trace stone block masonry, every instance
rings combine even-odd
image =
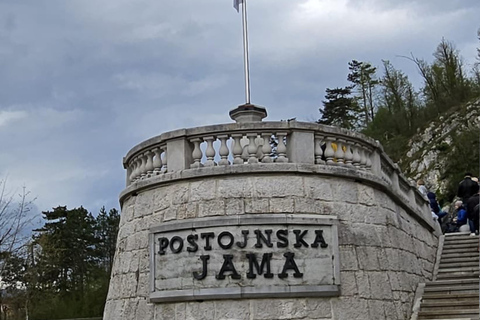
[[[275,164],[260,164],[253,170],[240,169],[232,175],[232,168],[205,168],[191,169],[187,172],[160,176],[150,184],[139,184],[126,190],[121,196],[122,212],[118,243],[104,319],[174,319],[178,320],[197,319],[361,319],[407,319],[410,314],[413,297],[417,283],[431,280],[438,238],[430,227],[418,217],[410,205],[394,195],[375,178],[335,167],[328,170],[311,169],[307,166]],[[215,300],[155,303],[151,299],[149,236],[153,227],[194,219],[201,221],[243,215],[267,216],[274,215],[316,216],[321,217],[333,216],[337,218],[340,284],[340,295],[333,297],[301,297],[225,299],[217,296]],[[163,279],[164,283],[172,289],[185,287],[185,283],[174,279]],[[229,277],[232,273],[227,273],[225,288],[237,286]]]

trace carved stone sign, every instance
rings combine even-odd
[[[164,302],[198,300],[280,297],[329,296],[339,295],[340,291],[339,263],[337,221],[335,217],[303,214],[259,214],[227,217],[220,217],[188,220],[165,223],[150,230],[150,257],[151,287],[150,300],[154,302]]]

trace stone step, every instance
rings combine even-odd
[[[457,245],[453,245],[444,246],[443,248],[443,252],[447,251],[464,249],[468,249],[474,252],[475,251],[477,250],[478,252],[479,243],[477,242],[473,242],[475,243],[469,243]]]
[[[479,236],[470,236],[469,233],[446,234],[444,239],[436,281],[426,282],[418,315],[418,319],[452,320],[479,319],[479,254],[478,250],[479,244]]]
[[[478,242],[478,237],[468,236],[469,237],[459,238],[446,238],[443,240],[443,244],[459,243],[472,242]]]
[[[460,273],[458,272],[466,273],[466,278],[469,278],[468,273],[468,272],[475,273],[475,272],[478,273],[478,266],[471,267],[463,266],[462,267],[456,268],[439,268],[438,270],[438,274],[445,273]],[[472,277],[474,276],[473,274]]]
[[[462,257],[448,258],[441,257],[440,261],[440,265],[446,263],[454,263],[471,262],[477,262],[479,261],[478,257],[474,256],[470,257],[466,257],[460,256]]]
[[[442,274],[438,274],[437,276],[437,280],[457,279],[462,279],[466,277],[467,276],[479,276],[479,272],[478,271],[473,273],[465,272],[450,273]]]
[[[463,293],[478,293],[479,287],[479,282],[477,277],[472,279],[442,279],[435,281],[426,283],[424,291],[424,294],[427,295],[430,293],[440,294],[439,293],[449,294],[454,293],[454,294]]]
[[[422,299],[423,301],[438,300],[436,301],[445,300],[464,300],[477,299],[477,301],[479,297],[478,293],[474,293],[454,294],[450,294],[440,293],[438,294],[429,294],[428,296],[424,296]]]
[[[459,318],[459,316],[451,316],[454,318],[446,318],[442,317],[438,318],[434,318],[433,319],[438,320],[478,320],[478,317],[474,316],[476,317],[472,318],[467,316],[464,318]],[[418,318],[419,320],[426,319],[432,319],[432,318]]]
[[[476,317],[472,317],[474,318],[468,316],[459,318],[459,316],[454,316],[450,318],[438,317],[439,318],[434,318],[434,320],[477,320],[480,318]],[[418,318],[419,320],[424,319],[433,319],[431,318]]]
[[[445,239],[451,239],[466,238],[473,237],[471,238],[476,238],[480,237],[478,235],[474,236],[470,236],[470,232],[455,232],[451,233],[446,233],[445,235]]]
[[[446,255],[454,253],[465,253],[478,254],[478,250],[474,250],[471,248],[466,247],[468,248],[450,249],[451,250],[444,249],[442,252],[442,257],[444,254]],[[477,248],[478,246],[474,247]]]
[[[444,242],[452,242],[465,240],[472,239],[476,239],[477,241],[479,240],[479,236],[471,236],[468,232],[468,234],[459,235],[455,236],[451,236],[452,234],[445,235]]]
[[[449,300],[444,299],[434,300],[422,301],[421,310],[427,311],[431,309],[435,310],[446,309],[462,309],[460,308],[468,309],[472,309],[479,308],[479,303],[478,298],[473,298],[462,300],[455,300],[447,299]]]
[[[443,247],[451,247],[456,246],[454,247],[461,246],[478,244],[478,238],[476,239],[471,239],[474,237],[463,240],[448,241],[443,243]]]
[[[477,259],[473,258],[472,257],[470,261],[459,261],[443,263],[442,264],[442,260],[439,265],[439,269],[455,268],[470,267],[477,267],[477,271],[479,268],[479,262]]]
[[[420,310],[418,317],[418,319],[440,319],[438,318],[445,319],[470,319],[468,318],[478,319],[479,313],[479,308],[472,308],[474,309],[452,310],[444,310],[446,309],[431,311],[424,311]]]
[[[425,297],[429,295],[430,293],[437,294],[441,293],[448,294],[469,293],[474,293],[478,294],[479,291],[478,286],[466,286],[462,288],[456,288],[440,287],[437,289],[434,288],[429,290],[425,290],[424,295]]]
[[[468,253],[447,253],[449,254],[442,253],[441,260],[446,259],[466,258],[479,258],[479,253],[477,252],[472,252]]]
[[[469,277],[464,279],[458,280],[448,280],[436,281],[432,281],[426,282],[426,286],[439,286],[452,285],[477,284],[478,286],[479,280],[480,279],[473,277]]]

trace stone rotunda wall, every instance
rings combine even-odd
[[[297,123],[276,123],[264,135],[284,136],[285,146],[280,144],[271,164],[263,161],[270,152],[258,153],[264,147],[258,125],[240,124],[211,127],[204,129],[211,137],[204,134],[200,137],[198,127],[192,134],[184,130],[153,138],[132,149],[124,160],[127,171],[127,187],[121,194],[122,212],[115,259],[104,316],[105,320],[124,319],[169,320],[208,319],[409,319],[413,298],[417,283],[432,279],[439,230],[431,219],[427,203],[384,154],[379,145],[365,137],[329,127]],[[253,229],[272,228],[276,219],[303,220],[301,228],[310,228],[310,221],[318,221],[329,247],[314,246],[310,238],[309,248],[293,248],[302,277],[296,277],[291,263],[288,278],[280,279],[281,261],[271,280],[259,274],[256,279],[249,279],[240,271],[242,280],[234,280],[231,272],[224,272],[225,280],[217,278],[225,253],[236,251],[235,246],[228,250],[212,250],[208,260],[210,277],[196,281],[190,271],[201,271],[202,265],[199,256],[184,249],[178,255],[171,253],[180,249],[180,236],[172,246],[165,245],[164,256],[160,255],[162,237],[174,243],[172,235],[181,235],[180,225],[193,221],[189,233],[211,229],[212,223],[225,223],[225,228],[214,231],[229,230],[233,235],[237,225],[227,221],[248,219],[263,221]],[[235,149],[235,132],[248,139],[239,151]],[[224,160],[244,159],[238,165],[220,164],[219,155]],[[311,260],[302,257],[322,250],[332,250]],[[273,251],[272,270],[277,262],[274,252],[281,247],[277,244],[268,249]],[[235,261],[235,268],[248,270],[248,263]],[[234,139],[225,152],[223,148],[227,139]],[[328,153],[331,146],[335,149],[332,158]],[[238,156],[253,145],[247,155]],[[171,227],[177,231],[166,236]],[[362,152],[354,150],[363,144]],[[189,254],[195,258],[189,260],[185,257]],[[212,143],[218,138],[220,146]],[[219,165],[209,165],[209,160]],[[322,274],[330,275],[322,280]]]

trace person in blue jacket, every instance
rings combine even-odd
[[[460,226],[467,224],[467,213],[463,205],[463,202],[461,201],[456,201],[455,204],[456,222],[457,228],[460,228]]]

